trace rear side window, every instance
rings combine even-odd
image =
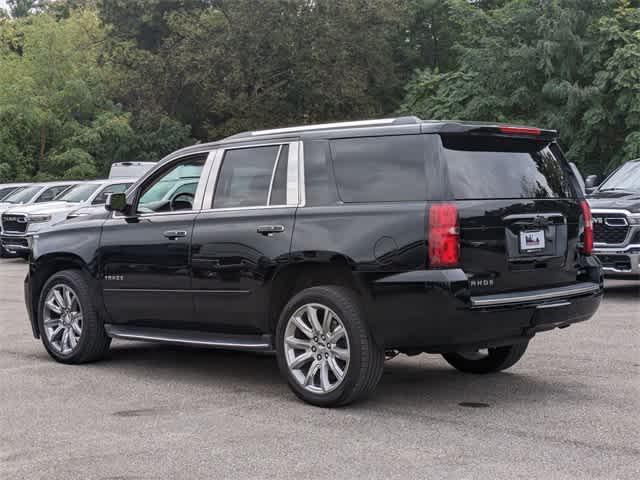
[[[330,144],[334,171],[340,199],[345,203],[426,200],[426,184],[424,144],[421,135],[403,135],[401,136],[369,137],[333,140]]]
[[[227,150],[224,155],[214,195],[213,208],[228,208],[255,207],[271,205],[284,205],[286,201],[286,180],[288,149],[288,145],[272,145],[268,146],[244,148]]]
[[[575,197],[570,182],[570,173],[568,165],[563,161],[561,151],[556,145],[520,139],[506,139],[499,137],[473,137],[468,135],[450,136],[443,136],[444,155],[449,177],[450,186],[456,199],[504,199],[523,198],[534,199]]]

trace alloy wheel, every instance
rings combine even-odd
[[[46,337],[50,346],[56,351],[64,355],[70,354],[78,345],[82,332],[82,324],[83,318],[82,309],[77,294],[69,285],[63,284],[56,284],[48,292],[43,305],[43,324]]]
[[[350,356],[350,346],[348,334],[342,321],[335,312],[325,305],[314,303],[304,305],[297,309],[289,319],[284,334],[284,352],[288,368],[294,378],[305,390],[317,394],[325,394],[334,390],[343,382],[349,366]]]

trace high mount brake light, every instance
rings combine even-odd
[[[457,206],[450,204],[435,204],[430,207],[429,212],[428,233],[428,250],[429,266],[438,268],[453,267],[459,264],[460,250],[459,240],[460,232]]]
[[[591,255],[593,251],[594,236],[593,223],[590,207],[586,200],[582,200],[581,205],[584,222],[584,226],[583,243],[581,250],[583,254],[587,255]]]
[[[540,128],[526,127],[511,127],[506,126],[502,127],[499,127],[500,132],[504,134],[513,135],[523,135],[536,136],[540,136],[542,132]]]

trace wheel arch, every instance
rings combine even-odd
[[[268,299],[267,329],[268,333],[274,333],[280,313],[288,301],[297,293],[307,288],[323,285],[338,285],[352,289],[357,293],[365,309],[370,305],[371,297],[370,291],[366,284],[355,271],[353,262],[346,256],[336,253],[326,252],[312,260],[306,259],[301,261],[293,262],[277,270],[270,283]]]
[[[34,261],[30,267],[29,279],[30,281],[29,298],[26,299],[30,302],[31,322],[34,335],[38,339],[40,335],[38,323],[40,313],[39,310],[39,301],[42,290],[47,280],[57,273],[64,270],[79,270],[85,273],[87,278],[95,280],[89,282],[89,287],[95,296],[100,294],[95,277],[92,273],[90,268],[79,255],[69,253],[53,253],[40,257]],[[96,308],[97,312],[101,312],[102,308]],[[93,298],[101,298],[97,296]]]

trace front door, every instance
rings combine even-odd
[[[230,333],[257,333],[263,331],[269,302],[266,286],[278,267],[288,263],[296,209],[298,202],[298,142],[231,148],[218,152],[211,176],[218,180],[210,183],[210,190],[205,195],[205,204],[195,223],[192,246],[192,258],[195,317],[201,324],[201,328]]]
[[[133,196],[133,213],[126,215],[115,214],[104,225],[100,249],[103,294],[106,309],[114,323],[130,323],[158,327],[168,326],[178,321],[188,322],[193,314],[193,301],[191,291],[190,255],[194,221],[201,204],[204,190],[207,153],[175,160],[150,177]],[[187,179],[198,181],[198,189],[195,193],[180,191],[174,187]]]

